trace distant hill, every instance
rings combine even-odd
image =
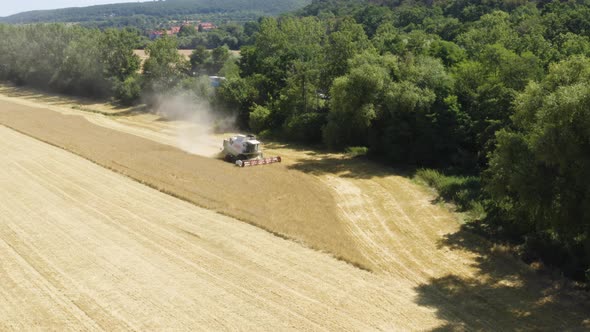
[[[0,22],[5,23],[20,24],[50,22],[93,22],[127,20],[132,17],[176,18],[189,17],[197,15],[205,15],[209,17],[215,15],[225,18],[251,16],[253,12],[262,15],[275,15],[299,9],[309,4],[312,0],[168,0],[166,1],[154,1],[135,3],[128,3],[101,5],[86,7],[49,10],[41,10],[24,12],[0,18]]]

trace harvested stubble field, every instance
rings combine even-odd
[[[421,308],[411,301],[411,289],[398,289],[395,284],[292,242],[279,238],[252,226],[168,196],[62,150],[0,126],[0,182],[3,188],[0,207],[0,330],[22,331],[34,328],[48,330],[179,330],[260,329],[276,330],[291,329],[369,329],[437,325],[431,309]],[[398,324],[396,317],[410,318]]]
[[[305,232],[305,239],[312,243],[330,242],[330,231],[325,231],[323,220],[333,220],[337,218],[333,199],[329,191],[306,174],[282,167],[264,168],[253,168],[247,173],[229,163],[188,153],[173,147],[115,130],[109,130],[91,123],[79,116],[59,114],[50,110],[13,105],[10,112],[0,112],[0,122],[16,130],[75,153],[100,165],[119,172],[149,186],[197,204],[202,207],[217,211],[257,225],[282,236],[296,232]]]
[[[213,159],[190,155],[175,148],[174,128],[183,124],[177,122],[157,121],[157,117],[147,114],[113,117],[62,109],[45,110],[31,105],[32,101],[4,96],[0,109],[0,123],[39,139],[61,147],[132,178],[200,205],[257,225],[272,232],[366,268],[374,272],[368,273],[336,261],[325,254],[313,253],[349,271],[352,277],[359,273],[384,292],[380,296],[357,305],[367,306],[366,317],[354,316],[365,325],[356,325],[346,321],[342,326],[324,324],[292,326],[296,328],[363,329],[428,329],[432,328],[467,329],[590,329],[588,302],[575,292],[544,277],[478,238],[461,231],[455,216],[443,207],[432,204],[433,194],[388,169],[363,161],[349,159],[344,156],[272,144],[266,153],[283,155],[284,164],[246,169],[240,169]],[[285,261],[280,274],[294,280],[301,269],[322,269],[325,263],[308,259],[296,264]],[[342,303],[366,298],[358,293],[344,299],[324,292],[321,299]],[[219,251],[235,241],[226,234],[219,234]],[[342,275],[332,275],[332,282],[353,285],[357,282]],[[235,320],[225,314],[218,324],[231,327]],[[288,289],[299,293],[306,281],[296,280],[301,283]],[[161,223],[175,222],[173,215],[157,220]],[[370,314],[376,306],[387,318]],[[333,311],[347,315],[347,311],[336,305]],[[275,239],[281,243],[301,248],[293,242]],[[232,300],[218,299],[224,305],[231,306]],[[117,203],[106,193],[101,198]],[[235,314],[243,314],[244,308],[236,307]],[[335,322],[343,319],[332,311]],[[192,241],[199,243],[203,238],[193,237]],[[263,255],[266,250],[254,243]],[[203,318],[195,311],[195,321]],[[290,305],[300,307],[297,299]],[[223,231],[233,235],[231,227]],[[309,311],[304,317],[315,316]],[[268,254],[274,258],[283,254]],[[244,236],[243,243],[251,242]]]

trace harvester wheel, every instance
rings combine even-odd
[[[246,160],[247,158],[245,155],[241,154],[237,156],[237,160]]]

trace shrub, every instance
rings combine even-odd
[[[436,170],[430,169],[419,169],[416,173],[415,177],[437,190],[441,198],[447,201],[454,203],[458,207],[460,211],[468,212],[474,218],[480,218],[485,214],[485,210],[481,200],[481,186],[479,177],[473,176],[464,176],[446,175]]]
[[[252,131],[257,133],[263,130],[268,129],[270,120],[271,112],[268,108],[258,105],[254,105],[251,109],[249,116],[249,125]]]
[[[346,154],[352,157],[356,157],[363,156],[367,155],[369,149],[368,148],[368,147],[361,146],[359,147],[347,147],[345,150]]]
[[[288,139],[303,142],[311,143],[320,142],[322,137],[322,128],[326,122],[326,114],[322,113],[304,113],[294,115],[287,119],[283,127],[284,132]]]
[[[140,78],[137,74],[129,76],[124,82],[117,81],[114,88],[114,94],[116,99],[120,102],[125,105],[130,105],[137,101],[141,93],[141,87]]]

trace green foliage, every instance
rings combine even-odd
[[[209,69],[209,73],[213,74],[217,74],[230,57],[229,48],[226,46],[221,46],[216,48],[211,51],[211,65]]]
[[[193,51],[190,56],[190,60],[191,68],[194,73],[203,73],[206,71],[205,64],[210,63],[210,53],[205,46],[199,45]]]
[[[280,19],[266,18],[260,21],[258,32],[255,35],[255,45],[242,48],[239,64],[241,76],[246,79],[242,82],[248,84],[256,93],[252,94],[253,99],[250,104],[246,103],[243,107],[251,107],[252,102],[265,107],[273,111],[268,124],[276,130],[288,132],[287,136],[295,135],[308,141],[310,137],[317,141],[321,136],[321,125],[326,115],[318,115],[325,111],[325,88],[321,85],[327,75],[325,68],[327,56],[323,51],[326,46],[326,25],[315,18],[308,18],[298,19],[290,17]],[[298,134],[304,131],[308,133],[304,136]],[[300,126],[310,126],[304,129]]]
[[[149,57],[145,62],[143,66],[144,76],[144,89],[150,94],[163,94],[175,88],[186,75],[189,72],[188,63],[177,51],[177,42],[175,38],[163,37],[158,39],[154,42],[148,45],[145,51]]]
[[[137,32],[130,30],[108,30],[104,32],[59,24],[48,25],[12,26],[0,26],[4,36],[0,42],[0,78],[20,84],[25,84],[69,94],[98,97],[120,96],[121,83],[138,70],[139,60],[132,52],[138,38]]]
[[[544,74],[539,59],[531,53],[527,52],[520,55],[497,44],[485,45],[476,60],[461,62],[454,67],[454,76],[456,81],[455,90],[467,121],[466,133],[471,139],[467,140],[468,144],[467,148],[472,151],[477,151],[476,157],[480,164],[486,165],[488,155],[494,147],[495,141],[494,135],[497,130],[509,125],[512,112],[512,105],[515,95],[524,88],[529,81],[537,80]]]
[[[434,169],[418,169],[415,174],[414,178],[428,185],[436,190],[440,198],[447,202],[453,203],[459,211],[468,213],[468,221],[472,221],[479,220],[485,217],[485,213],[483,205],[483,195],[479,176],[449,175]]]
[[[517,222],[526,224],[532,232],[539,234],[551,234],[556,240],[571,248],[579,247],[584,248],[584,270],[590,265],[590,181],[590,158],[589,152],[590,132],[590,91],[588,87],[590,82],[590,60],[584,57],[575,57],[552,66],[546,79],[539,84],[532,83],[518,97],[515,102],[514,129],[503,129],[497,135],[497,148],[491,156],[489,169],[486,173],[488,180],[487,189],[499,208],[508,216],[519,218]]]
[[[138,32],[130,29],[117,30],[113,29],[109,29],[102,32],[99,44],[102,51],[102,59],[105,63],[105,72],[108,77],[116,77],[119,81],[123,81],[129,76],[136,73],[140,66],[140,60],[138,56],[133,53],[133,50],[139,46],[140,38]]]
[[[330,34],[324,50],[326,58],[330,59],[327,64],[326,69],[327,72],[322,85],[325,88],[329,87],[329,83],[337,77],[344,75],[348,69],[348,61],[358,54],[367,51],[372,51],[372,45],[364,31],[363,26],[356,23],[352,18],[346,18],[338,22],[334,32]]]
[[[349,156],[355,158],[353,157],[357,157],[366,156],[367,155],[369,151],[368,147],[360,146],[354,146],[352,147],[348,147],[345,149],[345,153]]]
[[[460,47],[456,44],[452,42],[441,40],[437,40],[432,42],[426,54],[436,58],[440,58],[446,67],[450,67],[459,63],[465,60],[467,56],[465,51]]]
[[[233,56],[230,56],[225,62],[221,68],[218,73],[218,75],[224,77],[228,79],[237,78],[235,79],[239,78],[239,70],[238,61],[237,57]]]
[[[178,35],[179,38],[188,37],[192,37],[196,35],[197,35],[197,28],[193,25],[187,24],[181,26]]]
[[[104,63],[100,59],[100,50],[98,46],[99,36],[97,32],[89,30],[80,30],[80,38],[70,41],[64,50],[62,64],[52,77],[49,83],[60,91],[66,92],[78,95],[102,97],[108,95],[108,89],[107,82],[103,74]]]
[[[191,53],[189,62],[194,76],[203,74],[212,75],[217,75],[223,66],[229,61],[232,56],[227,46],[225,45],[217,47],[210,51],[203,46],[200,45]]]
[[[142,89],[141,78],[138,74],[134,74],[129,76],[123,81],[116,81],[114,90],[115,90],[114,94],[115,98],[125,105],[130,105],[139,99]]]
[[[261,102],[262,99],[256,86],[257,77],[254,77],[246,79],[237,77],[229,77],[216,91],[220,103],[224,104],[225,108],[235,110],[237,114],[237,123],[244,127],[248,127],[249,119],[249,113],[251,109],[257,102]]]
[[[328,146],[337,147],[359,144],[368,145],[372,153],[391,161],[410,163],[429,163],[434,164],[450,160],[457,141],[461,139],[456,125],[460,120],[455,100],[452,96],[453,81],[440,61],[424,56],[406,60],[401,63],[397,57],[390,55],[381,56],[367,53],[356,56],[350,63],[351,68],[348,74],[334,80],[331,91],[330,111],[327,124],[324,130],[324,141]]]
[[[572,274],[582,279],[590,267],[588,170],[590,90],[590,6],[582,1],[529,3],[523,0],[487,1],[450,0],[441,2],[417,1],[312,0],[310,5],[297,12],[298,16],[267,17],[241,25],[229,22],[216,31],[199,32],[187,25],[178,36],[147,43],[135,30],[93,30],[74,25],[46,25],[0,26],[0,79],[76,94],[113,97],[124,103],[132,103],[140,95],[145,96],[186,90],[189,94],[205,96],[217,107],[236,111],[239,124],[252,130],[339,149],[349,146],[365,146],[368,157],[399,164],[463,170],[475,174],[484,171],[486,192],[482,194],[476,177],[464,177],[422,170],[416,175],[438,189],[442,198],[454,201],[459,208],[482,217],[485,201],[486,223],[520,238],[529,252],[547,256],[553,251]],[[83,24],[100,27],[133,25],[144,29],[169,28],[163,21],[192,19],[192,13],[201,12],[199,19],[217,18],[218,22],[232,14],[241,19],[257,16],[252,11],[237,13],[245,4],[229,0],[214,4],[199,0],[177,0],[162,2],[100,6],[88,17],[86,9],[31,13],[19,17],[77,17]],[[141,72],[131,49],[143,43],[149,56]],[[302,1],[277,2],[270,0],[259,2],[267,12]],[[227,77],[220,87],[213,89],[206,78],[197,76],[217,74]],[[178,47],[195,49],[188,62],[177,54]],[[107,18],[114,8],[121,9],[120,17],[95,21],[97,12]],[[228,50],[241,47],[240,57],[234,58]]]
[[[361,8],[366,5],[366,0],[312,0],[310,4],[297,12],[304,16],[332,17],[336,16],[341,17],[346,15],[350,15]]]
[[[326,113],[314,113],[308,113],[296,114],[287,119],[284,125],[283,131],[286,137],[290,140],[309,143],[318,142],[321,140],[321,132],[322,128],[326,123]]]
[[[324,142],[331,147],[342,147],[346,145],[361,144],[368,144],[368,130],[372,122],[377,116],[377,108],[379,104],[379,100],[386,84],[391,80],[388,70],[393,68],[385,68],[379,63],[361,63],[362,60],[371,59],[363,54],[350,63],[356,66],[350,70],[350,74],[337,78],[334,82],[330,91],[332,98],[328,120],[324,133]],[[377,62],[381,59],[377,57],[373,56],[372,60]]]
[[[35,11],[25,12],[1,18],[0,22],[21,24],[45,22],[110,22],[116,23],[125,19],[129,20],[138,17],[172,18],[185,19],[190,15],[201,16],[210,14],[231,13],[234,14],[226,17],[240,18],[245,15],[251,19],[261,15],[274,15],[298,9],[310,2],[305,0],[260,0],[253,2],[246,2],[238,0],[219,0],[214,2],[205,0],[169,0],[165,1],[148,1],[136,3],[126,3],[102,5],[86,7]],[[112,21],[113,15],[119,19]],[[250,17],[249,13],[257,13]]]
[[[457,39],[459,44],[465,48],[470,56],[474,56],[481,52],[483,47],[490,44],[498,44],[510,49],[516,49],[518,46],[518,37],[515,30],[511,27],[509,19],[510,17],[508,13],[501,11],[495,11],[492,13],[482,16],[480,20],[476,22],[472,28],[460,35]]]
[[[271,112],[268,108],[258,105],[254,105],[250,113],[249,120],[249,125],[252,130],[257,133],[269,128],[270,122]]]
[[[393,13],[390,9],[386,7],[373,5],[369,5],[364,8],[356,13],[355,18],[358,23],[362,24],[368,37],[372,37],[376,32],[379,27],[383,24],[392,20],[393,18]]]
[[[569,32],[559,35],[556,39],[559,44],[562,57],[567,57],[575,55],[579,55],[590,56],[590,39],[588,36],[580,35]]]

